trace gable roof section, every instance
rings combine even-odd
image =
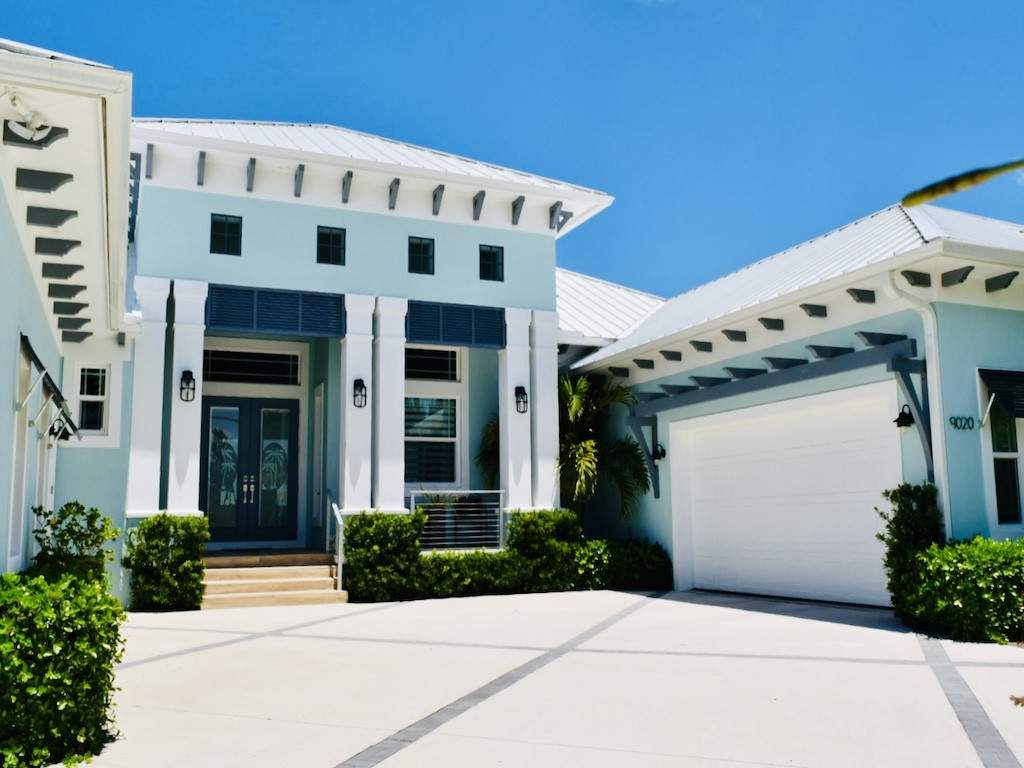
[[[558,268],[556,272],[556,287],[560,342],[594,346],[602,346],[620,338],[656,309],[665,303],[663,298],[566,269]]]
[[[169,135],[216,140],[274,151],[299,152],[416,171],[455,176],[470,180],[516,184],[575,195],[610,197],[600,191],[400,141],[327,124],[163,118],[133,118],[133,126],[138,129],[162,132]]]
[[[946,239],[1015,250],[1024,250],[1024,234],[1020,225],[928,205],[910,208],[894,205],[677,296],[652,313],[625,337],[578,362],[574,367],[586,367],[703,324],[842,276],[910,251],[936,239]]]

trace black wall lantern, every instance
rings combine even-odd
[[[908,404],[904,404],[894,422],[898,428],[903,429],[909,428],[915,424],[915,420]]]
[[[517,412],[523,414],[527,413],[528,409],[528,397],[526,388],[520,385],[515,387],[514,392],[516,408]]]
[[[179,391],[180,399],[184,402],[192,402],[195,398],[195,390],[196,384],[192,370],[183,370],[181,375]]]
[[[367,402],[367,388],[363,379],[361,378],[356,378],[353,383],[353,405],[357,408],[362,408],[366,406]]]
[[[651,453],[651,457],[654,463],[658,463],[659,462],[666,457],[666,450],[660,443],[655,445]]]

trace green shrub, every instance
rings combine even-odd
[[[520,558],[523,572],[523,592],[559,591],[572,589],[578,575],[574,549],[583,541],[581,528],[575,513],[569,510],[546,510],[540,511],[511,513],[507,530],[507,549]]]
[[[646,540],[628,540],[608,542],[609,561],[603,588],[617,590],[671,590],[673,585],[672,563],[666,551],[660,544]]]
[[[64,760],[71,762],[99,751],[109,738],[112,725],[110,710],[115,687],[113,667],[122,658],[123,644],[118,628],[125,615],[117,599],[108,593],[104,580],[67,575],[51,583],[44,578],[9,574],[0,576],[0,757],[4,766],[40,766]]]
[[[574,551],[575,571],[572,588],[590,590],[607,588],[611,558],[609,542],[599,539],[585,541],[575,546]]]
[[[999,642],[1024,641],[1024,540],[998,541],[978,537],[970,541],[953,543],[946,546],[933,545],[916,557],[917,578],[912,590],[903,599],[912,625],[922,630],[966,641],[992,641]]]
[[[907,608],[907,598],[916,588],[919,577],[917,563],[917,555],[935,544],[944,542],[943,519],[937,504],[937,489],[931,484],[914,485],[904,483],[896,488],[884,492],[883,496],[892,506],[891,514],[875,509],[885,523],[884,531],[877,536],[885,545],[886,550],[883,561],[887,575],[887,584],[896,616],[905,621],[912,621],[913,617]]]
[[[198,609],[202,602],[205,546],[210,537],[207,518],[197,516],[176,516],[163,513],[145,519],[128,535],[123,565],[130,570],[131,606],[133,610],[149,611]]]
[[[344,586],[352,602],[401,600],[420,596],[421,571],[420,540],[427,516],[420,510],[408,514],[364,513],[347,518],[344,523],[345,561],[343,572]]]
[[[481,595],[508,594],[522,591],[521,559],[507,550],[493,552],[482,551],[460,552],[437,552],[421,556],[421,588],[419,596],[427,598],[439,598]]]
[[[35,557],[31,573],[43,576],[51,581],[59,579],[67,573],[90,579],[105,580],[105,564],[113,558],[113,553],[106,545],[120,537],[110,518],[103,516],[97,508],[86,509],[79,501],[66,502],[58,511],[44,512],[41,506],[33,509],[38,527],[32,531],[39,550]]]

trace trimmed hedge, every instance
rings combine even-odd
[[[508,522],[507,548],[500,551],[441,552],[421,554],[420,537],[427,517],[420,511],[406,515],[367,513],[348,518],[345,523],[345,563],[343,579],[351,601],[356,602],[589,589],[665,589],[671,587],[671,564],[663,547],[644,541],[609,542],[602,540],[584,540],[576,514],[566,510],[513,513]]]
[[[118,629],[125,616],[118,600],[108,593],[104,580],[67,575],[51,583],[41,576],[0,575],[0,754],[4,766],[40,766],[61,761],[75,762],[99,751],[111,737],[112,721],[109,713],[115,688],[113,667],[121,660],[124,646]]]
[[[203,583],[205,546],[210,537],[207,517],[177,516],[162,513],[145,519],[128,535],[122,564],[130,571],[131,608],[139,611],[192,610],[200,608],[204,591]]]
[[[917,586],[919,579],[917,559],[920,552],[935,544],[941,544],[944,540],[944,523],[937,502],[937,489],[931,484],[914,485],[905,483],[894,489],[884,491],[882,495],[892,508],[891,514],[875,509],[884,522],[884,530],[877,537],[887,547],[883,561],[887,575],[887,586],[896,616],[905,622],[911,622],[914,616],[907,604],[907,599]]]
[[[946,546],[932,545],[916,557],[917,578],[913,588],[901,598],[913,626],[927,632],[946,635],[954,639],[969,641],[992,641],[1002,643],[1024,641],[1024,540],[998,541],[978,537],[970,541],[952,543]]]

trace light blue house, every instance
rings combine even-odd
[[[629,412],[618,413],[620,431],[633,433],[646,449],[655,486],[630,528],[663,543],[672,554],[677,588],[697,587],[877,604],[888,603],[877,531],[881,491],[903,482],[935,482],[949,537],[1017,537],[1024,534],[1021,506],[1024,401],[1024,282],[1017,278],[1024,262],[1024,226],[929,206],[910,208],[893,206],[671,299],[618,341],[575,363],[575,371],[601,373],[632,385],[641,402]],[[616,508],[605,505],[603,524],[621,529]]]

